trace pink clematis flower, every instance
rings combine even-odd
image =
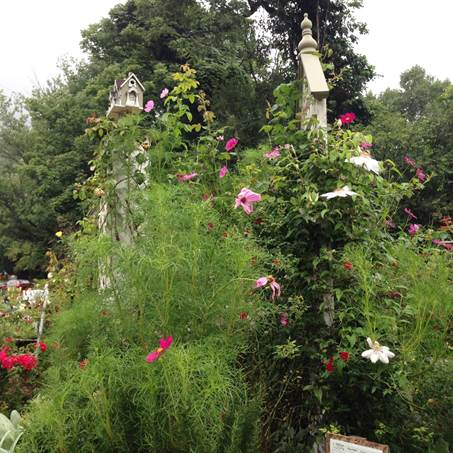
[[[438,239],[434,239],[432,242],[436,245],[438,245],[442,247],[447,250],[452,250],[453,248],[453,243],[445,241],[440,240]]]
[[[177,174],[176,176],[179,182],[183,182],[186,181],[191,180],[198,176],[198,174],[194,172],[193,173],[187,174]]]
[[[153,100],[148,100],[145,105],[144,111],[148,113],[153,110],[155,105]]]
[[[422,183],[424,182],[426,178],[426,175],[423,170],[424,169],[418,168],[416,170],[416,175],[420,182]]]
[[[410,224],[408,231],[408,232],[410,236],[414,236],[420,228],[422,226],[418,224]]]
[[[228,140],[225,146],[225,148],[227,152],[231,152],[236,146],[238,143],[238,139],[233,137]]]
[[[409,216],[409,218],[413,219],[417,219],[417,218],[413,212],[408,208],[404,208],[404,212]]]
[[[156,350],[152,352],[146,357],[146,362],[151,363],[158,359],[171,345],[173,342],[173,337],[171,336],[166,337],[168,338],[161,338],[159,341],[159,346]]]
[[[227,167],[228,166],[224,166],[220,168],[219,173],[219,178],[222,178],[226,176],[226,175],[229,171]]]
[[[267,285],[268,284],[272,291],[272,297],[273,301],[276,297],[280,297],[281,293],[281,289],[280,285],[276,282],[274,277],[272,276],[266,276],[268,277],[264,277],[258,278],[255,282],[255,288],[263,287]]]
[[[264,154],[265,157],[269,159],[277,159],[279,156],[280,158],[280,151],[279,147],[274,147],[271,151]]]
[[[347,113],[340,115],[339,119],[340,119],[342,125],[345,124],[350,124],[355,121],[357,117],[356,117],[355,113],[351,112],[347,112]]]
[[[235,208],[241,206],[246,214],[250,214],[253,210],[253,203],[261,201],[261,195],[254,192],[247,188],[243,188],[238,195],[235,201]]]
[[[161,92],[160,94],[160,98],[163,99],[167,96],[168,96],[169,92],[168,88],[164,88]]]
[[[406,155],[405,155],[403,159],[406,164],[410,166],[415,168],[416,164],[416,162],[410,156]]]

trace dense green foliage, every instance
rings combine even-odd
[[[187,63],[197,66],[198,76],[217,116],[218,124],[228,124],[244,144],[257,144],[267,102],[272,102],[272,88],[283,80],[293,80],[295,76],[294,55],[288,48],[294,50],[300,38],[300,20],[305,10],[314,18],[315,33],[323,46],[328,44],[334,51],[328,61],[334,64],[336,86],[330,98],[333,116],[352,106],[359,111],[360,92],[372,73],[364,58],[354,53],[352,45],[365,28],[353,20],[352,12],[359,4],[351,6],[344,2],[321,2],[320,12],[316,12],[317,1],[287,2],[277,15],[271,2],[256,2],[217,0],[204,1],[188,0],[130,0],[111,9],[108,17],[82,31],[82,48],[89,54],[87,63],[63,62],[61,77],[34,91],[29,99],[20,99],[15,108],[2,96],[0,100],[0,162],[2,174],[0,185],[0,266],[10,271],[42,275],[46,267],[45,250],[55,246],[54,231],[70,232],[81,213],[79,204],[72,197],[73,190],[90,174],[87,163],[92,157],[93,147],[84,135],[85,119],[95,111],[99,117],[107,108],[108,94],[114,79],[122,79],[130,71],[135,72],[146,87],[146,97],[156,99],[164,86],[171,85],[171,72],[178,70],[179,65]],[[257,27],[260,16],[250,16],[257,10],[269,14],[262,28]],[[18,109],[30,117],[17,115]]]
[[[453,202],[453,176],[451,163],[453,159],[453,84],[449,81],[439,81],[430,76],[418,65],[401,74],[400,90],[387,90],[377,97],[369,95],[367,99],[373,118],[366,131],[373,135],[374,154],[383,159],[391,159],[403,169],[403,181],[415,177],[416,169],[407,165],[403,159],[406,154],[415,161],[417,167],[423,169],[429,180],[424,190],[410,202],[410,206],[422,222],[427,223],[439,220],[442,216],[450,215]]]

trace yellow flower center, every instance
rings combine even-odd
[[[157,349],[157,351],[159,354],[163,352],[164,350],[164,348],[160,347]]]

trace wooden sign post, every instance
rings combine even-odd
[[[352,436],[346,436],[338,434],[326,433],[326,453],[390,453],[390,449],[387,445],[379,444],[372,442],[360,437]]]

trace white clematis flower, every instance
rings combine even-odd
[[[382,346],[376,341],[373,342],[368,336],[367,343],[371,349],[364,351],[361,355],[365,358],[369,359],[372,363],[376,363],[379,359],[382,363],[389,364],[389,359],[395,357],[395,354],[391,352],[387,346]]]
[[[335,189],[333,192],[329,192],[321,195],[321,197],[325,197],[327,200],[338,197],[345,197],[354,195],[358,195],[358,194],[354,192],[353,192],[347,185],[342,188]]]
[[[346,162],[350,162],[357,166],[364,167],[369,171],[373,172],[378,175],[380,171],[379,162],[370,156],[372,155],[366,151],[362,151],[359,156],[356,156],[346,160]]]

